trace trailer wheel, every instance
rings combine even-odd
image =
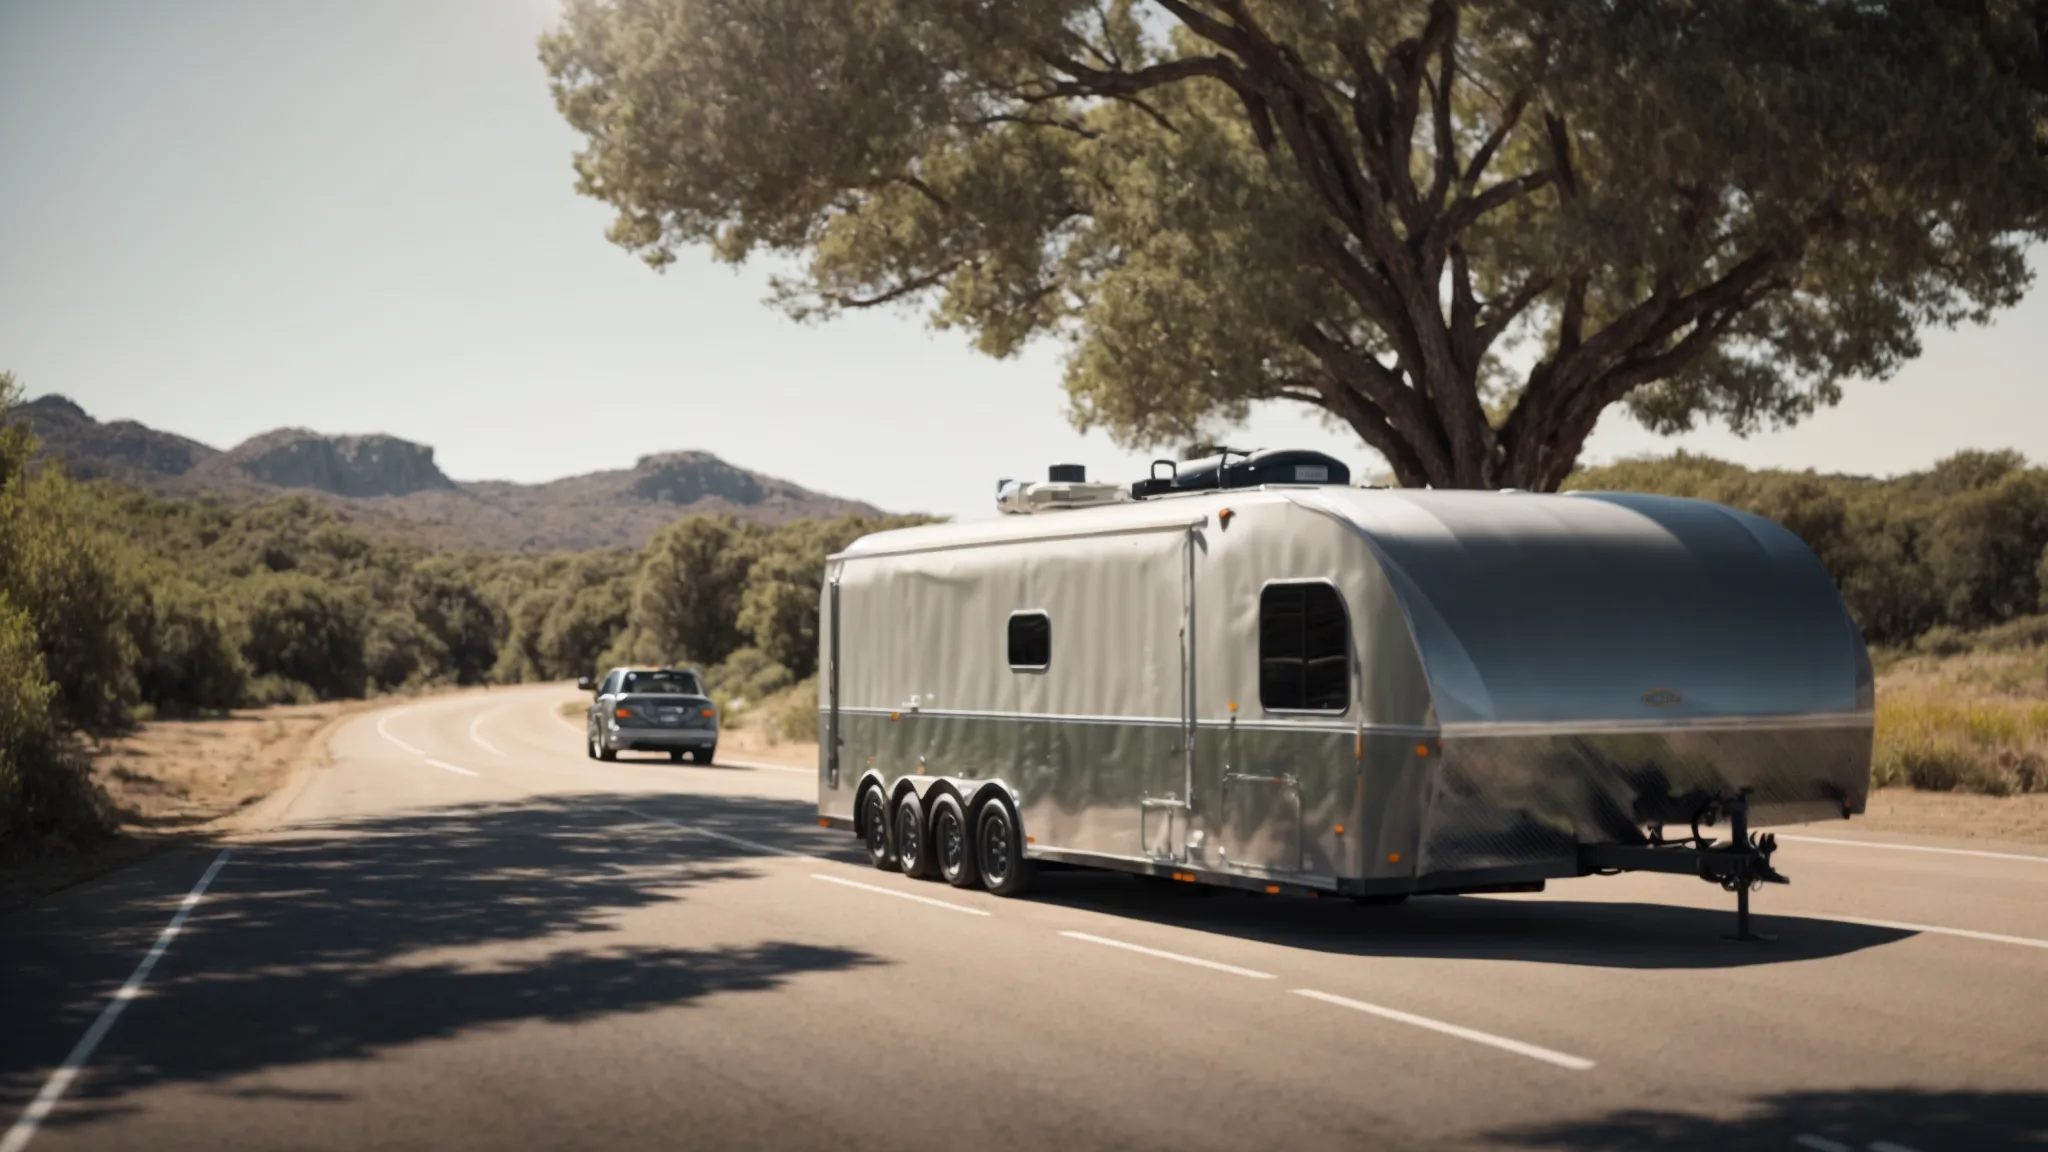
[[[1029,889],[1035,876],[1034,864],[1023,856],[1024,844],[1015,818],[1006,802],[997,798],[982,806],[977,820],[973,846],[984,886],[994,894],[1005,897],[1020,896]]]
[[[949,793],[942,792],[933,799],[930,823],[932,854],[940,875],[950,884],[957,887],[974,887],[980,884],[980,874],[965,812],[958,798]]]
[[[887,804],[879,788],[870,788],[864,795],[860,805],[859,825],[871,862],[877,868],[887,870],[895,867],[896,857]]]
[[[934,857],[926,830],[923,807],[915,791],[906,791],[896,806],[895,835],[900,869],[907,876],[918,879],[931,879],[935,874]]]

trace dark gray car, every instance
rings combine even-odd
[[[615,668],[595,685],[586,677],[578,685],[596,694],[586,713],[586,750],[589,757],[610,761],[621,751],[663,751],[678,762],[687,751],[695,763],[712,764],[719,735],[717,711],[695,670],[675,668]]]

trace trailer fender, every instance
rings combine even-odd
[[[1026,856],[1030,855],[1030,847],[1034,842],[1025,825],[1019,793],[1004,780],[997,778],[983,781],[960,781],[958,794],[966,811],[969,826],[973,827],[979,819],[981,809],[991,802],[1004,802],[1026,847]]]

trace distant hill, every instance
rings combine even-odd
[[[689,514],[725,512],[771,525],[807,517],[882,514],[870,505],[817,493],[734,465],[704,451],[686,451],[642,457],[629,469],[591,473],[540,484],[452,480],[435,464],[433,448],[387,435],[328,435],[302,429],[282,429],[257,436],[225,451],[130,421],[99,422],[66,397],[51,395],[23,403],[16,411],[42,441],[41,457],[60,461],[72,476],[118,480],[169,495],[251,501],[300,492],[387,522],[434,546],[512,551],[578,550],[641,546],[664,525]]]

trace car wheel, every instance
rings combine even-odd
[[[977,819],[974,840],[975,855],[984,887],[996,895],[1007,897],[1019,896],[1028,891],[1035,877],[1035,866],[1023,854],[1024,845],[1016,819],[1005,801],[996,798],[983,806]]]
[[[895,867],[896,859],[887,805],[879,788],[870,788],[861,802],[859,823],[864,842],[873,866],[886,870]]]
[[[936,873],[931,845],[926,830],[923,806],[917,794],[913,791],[905,794],[896,807],[895,831],[900,870],[906,875],[918,879],[931,879]]]
[[[669,759],[673,762],[682,762],[684,755],[684,751],[680,749],[671,749],[668,753]]]
[[[939,873],[948,883],[958,887],[975,887],[981,882],[964,809],[957,797],[949,793],[942,793],[933,800],[930,824],[931,853]]]
[[[600,760],[609,762],[617,760],[617,750],[611,747],[601,729],[596,739],[597,755]]]
[[[586,757],[595,760],[598,756],[598,740],[596,734],[586,728]]]
[[[699,749],[692,752],[692,760],[699,765],[710,765],[714,763],[716,747],[714,744],[712,747]]]

